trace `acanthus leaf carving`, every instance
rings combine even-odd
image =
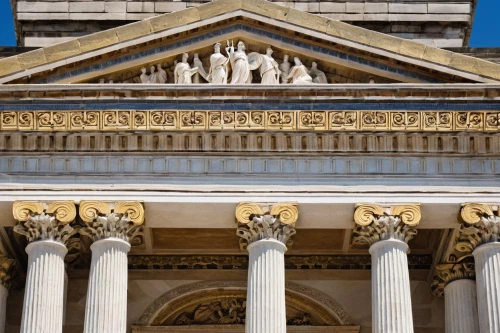
[[[436,265],[436,268],[432,283],[431,284],[431,290],[433,294],[439,297],[444,297],[444,290],[447,284],[457,280],[464,279],[475,279],[475,267],[474,263],[473,258],[469,257],[465,257],[462,261],[453,263],[447,263]]]
[[[462,225],[460,229],[460,236],[455,248],[458,251],[466,253],[470,253],[474,251],[474,249],[483,244],[500,241],[500,213],[498,205],[494,205],[478,203],[464,203],[462,207],[460,215],[464,223]]]
[[[13,208],[13,214],[18,222],[14,228],[14,231],[25,236],[29,242],[41,240],[51,240],[66,244],[69,238],[78,231],[69,224],[74,221],[76,216],[76,208],[74,203],[70,201],[57,201],[47,204],[36,202],[27,202],[19,201],[14,203]]]

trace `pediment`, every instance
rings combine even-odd
[[[132,24],[82,37],[74,40],[0,60],[0,83],[97,83],[101,82],[126,83],[140,83],[141,68],[161,65],[171,79],[165,83],[172,83],[174,63],[180,61],[183,53],[189,53],[188,63],[192,63],[193,55],[197,53],[207,71],[214,44],[218,42],[222,44],[222,53],[228,41],[236,43],[240,40],[245,42],[248,53],[265,54],[267,46],[272,46],[274,57],[280,64],[285,54],[289,55],[292,65],[294,57],[298,57],[308,69],[314,61],[327,78],[328,83],[399,83],[451,83],[496,82],[500,79],[500,65],[424,45],[411,41],[367,30],[344,23],[261,0],[218,0],[201,6],[159,16]],[[259,71],[253,71],[253,83],[260,83]],[[203,78],[199,78],[199,83],[206,83]]]

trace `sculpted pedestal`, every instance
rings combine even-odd
[[[376,205],[358,205],[354,217],[357,226],[354,231],[353,241],[357,243],[369,243],[372,260],[372,328],[374,333],[413,333],[413,326],[410,284],[407,257],[408,247],[407,243],[416,233],[415,228],[420,219],[419,205],[409,205],[389,207],[384,207]]]

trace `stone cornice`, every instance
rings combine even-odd
[[[29,242],[41,240],[52,240],[65,244],[72,235],[78,231],[69,224],[75,220],[76,214],[76,209],[74,201],[57,201],[49,203],[24,201],[15,201],[13,207],[13,216],[19,223],[14,227],[14,231],[25,236]]]
[[[417,234],[416,227],[419,223],[421,218],[420,208],[420,204],[381,205],[371,204],[357,204],[354,216],[354,220],[356,224],[353,235],[353,243],[367,243],[371,245],[379,241],[393,239],[401,240],[407,243],[410,240]]]
[[[91,201],[82,201],[79,206],[79,216],[87,226],[79,230],[81,234],[91,237],[95,241],[111,237],[122,239],[128,242],[130,238],[133,238],[137,233],[141,231],[144,220],[144,208],[141,202],[113,202]]]
[[[299,212],[296,203],[278,203],[267,205],[248,202],[243,202],[237,205],[235,215],[238,225],[237,234],[240,238],[240,248],[243,252],[251,243],[264,239],[275,239],[290,247],[293,243],[291,237],[296,233],[295,228],[295,222],[297,221]]]

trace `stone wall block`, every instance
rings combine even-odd
[[[98,1],[88,2],[84,1],[86,2],[71,2],[69,5],[69,11],[75,13],[94,13],[105,12],[105,2],[103,1]]]
[[[65,1],[51,2],[30,2],[22,1],[17,3],[17,12],[32,12],[36,13],[41,12],[39,13],[48,12],[68,12],[69,8],[69,3]]]
[[[185,2],[156,2],[155,5],[155,12],[160,13],[166,13],[173,12],[181,10],[188,8],[187,7]]]
[[[429,3],[428,6],[428,13],[436,13],[455,14],[453,13],[460,14],[467,14],[471,13],[471,5],[469,4],[454,4],[434,3]]]
[[[138,2],[134,1],[132,2],[127,2],[127,12],[134,13],[153,13],[155,10],[155,3],[153,2]]]
[[[114,13],[122,13],[126,12],[127,4],[125,1],[114,1],[110,2],[105,2],[105,12]]]
[[[393,3],[389,3],[389,12],[392,13],[407,13],[414,14],[423,13],[427,13],[427,4],[409,4]]]
[[[323,13],[345,13],[346,11],[346,3],[342,3],[324,2],[320,2],[320,12]]]

